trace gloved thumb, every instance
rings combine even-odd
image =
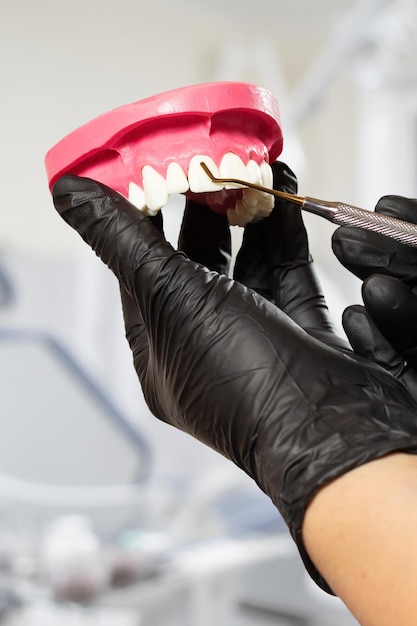
[[[174,253],[172,247],[165,241],[163,236],[149,219],[118,193],[106,186],[91,179],[74,176],[65,176],[57,181],[52,190],[53,199],[56,210],[67,223],[77,231],[103,261],[110,268],[133,297],[135,291],[134,286],[135,271],[140,263],[152,249],[152,256],[168,256]]]

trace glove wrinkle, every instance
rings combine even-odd
[[[341,227],[335,231],[332,242],[334,253],[342,264],[350,271],[363,280],[362,295],[366,309],[351,308],[345,312],[344,323],[345,331],[354,350],[363,355],[375,360],[397,377],[413,394],[417,387],[417,297],[414,293],[417,289],[417,254],[415,249],[373,232],[351,227]],[[376,205],[375,212],[417,224],[417,200],[392,195],[382,197]]]
[[[342,317],[342,325],[354,351],[363,357],[379,364],[390,372],[394,377],[400,377],[404,369],[404,360],[383,336],[368,314],[366,308],[360,305],[353,305],[346,308]]]
[[[383,335],[404,358],[411,367],[416,368],[417,364],[417,297],[408,286],[397,279],[389,276],[383,276],[373,275],[363,285],[363,297],[366,308]],[[396,321],[399,317],[401,324]]]
[[[149,359],[149,354],[148,341],[146,329],[141,315],[136,304],[128,292],[120,285],[121,299],[125,329],[125,335],[132,352],[133,362],[141,384],[144,380],[148,365]]]

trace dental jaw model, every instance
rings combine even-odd
[[[170,194],[182,194],[210,207],[216,212],[227,213],[230,223],[241,226],[268,216],[273,206],[273,196],[260,191],[213,183],[201,167],[201,162],[205,163],[217,178],[238,178],[269,187],[273,186],[271,164],[282,151],[283,141],[277,102],[270,92],[251,84],[232,82],[221,82],[196,85],[177,89],[120,107],[96,118],[65,137],[46,154],[45,162],[50,189],[61,176],[69,174],[88,177],[105,184],[120,193],[139,209],[150,215],[155,215],[167,202]]]

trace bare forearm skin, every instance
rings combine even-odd
[[[321,573],[362,626],[416,626],[417,619],[417,456],[397,453],[366,464],[347,473],[321,490],[308,506],[303,525],[303,538],[309,555]]]

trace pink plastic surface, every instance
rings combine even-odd
[[[72,174],[89,177],[105,184],[127,197],[129,182],[134,182],[143,188],[142,179],[142,167],[148,164],[165,177],[168,164],[173,161],[180,164],[186,173],[191,157],[203,154],[210,155],[218,166],[225,152],[232,152],[240,156],[245,164],[251,158],[258,163],[274,161],[282,151],[283,141],[277,101],[269,91],[254,85],[235,82],[221,82],[196,85],[170,91],[111,110],[73,131],[47,152],[45,162],[49,185],[51,189],[57,179],[66,174]]]

